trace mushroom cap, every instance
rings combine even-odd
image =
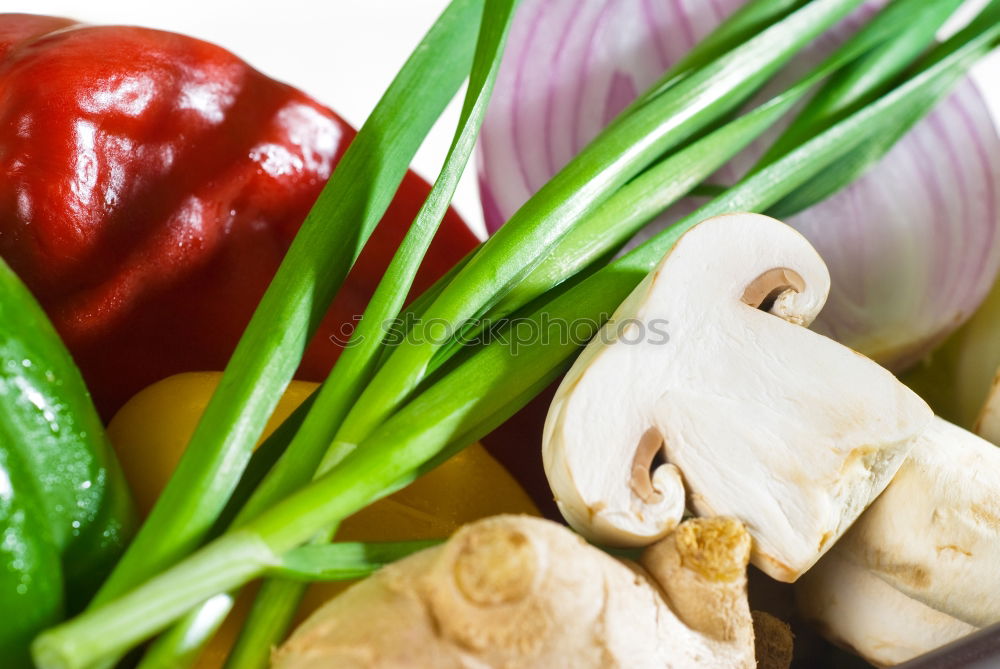
[[[612,545],[646,545],[666,535],[679,522],[686,502],[700,515],[732,515],[745,523],[754,539],[754,563],[777,580],[791,581],[811,566],[887,484],[931,416],[926,404],[879,365],[806,328],[823,306],[831,283],[820,256],[798,232],[774,219],[754,214],[733,214],[703,221],[683,236],[650,275],[633,291],[568,372],[551,405],[543,438],[544,466],[558,505],[568,522],[586,537]],[[660,442],[665,461],[645,481],[641,475],[650,465],[648,442]],[[668,338],[654,336],[665,325]]]
[[[868,661],[879,666],[890,666],[903,662],[972,633],[976,628],[905,595],[867,569],[850,561],[835,547],[796,583],[795,590],[799,609],[803,616],[815,624],[828,639],[852,650]]]
[[[974,626],[985,626],[1000,621],[1000,449],[983,439],[937,417],[914,446],[909,457],[883,494],[876,500],[838,544],[837,551],[848,560],[870,569],[873,574],[907,596]]]

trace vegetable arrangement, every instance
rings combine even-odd
[[[863,4],[860,0],[752,0],[740,6],[637,97],[615,76],[609,104],[585,107],[602,110],[586,146],[561,145],[548,164],[556,173],[513,211],[504,225],[433,284],[420,286],[418,274],[472,151],[499,73],[507,37],[533,6],[502,0],[453,0],[419,45],[339,161],[295,236],[198,421],[175,471],[130,545],[85,612],[36,636],[31,655],[42,669],[107,666],[153,635],[139,666],[185,666],[215,633],[245,583],[266,578],[226,666],[261,667],[286,635],[308,580],[352,578],[426,545],[328,543],[354,513],[404,488],[507,420],[574,363],[546,429],[546,454],[553,491],[574,527],[602,541],[647,545],[663,538],[664,564],[681,555],[680,535],[729,565],[692,599],[688,572],[646,564],[652,580],[626,596],[649,612],[616,625],[662,625],[655,643],[629,665],[720,660],[751,666],[754,649],[743,585],[748,540],[736,521],[700,520],[678,525],[686,505],[700,515],[732,514],[748,524],[755,562],[776,577],[792,581],[835,545],[831,558],[867,549],[847,526],[879,522],[880,504],[891,505],[920,442],[936,435],[928,408],[885,370],[804,327],[817,316],[832,282],[826,266],[806,240],[771,219],[733,213],[813,210],[888,152],[900,136],[953,90],[970,66],[1000,42],[1000,2],[992,0],[963,28],[940,44],[933,37],[959,4],[956,0],[896,0],[874,14],[820,60],[785,83],[774,79],[809,45]],[[498,520],[465,529],[444,547],[422,552],[329,604],[330,623],[308,623],[276,657],[294,667],[305,638],[321,646],[336,622],[401,598],[399,617],[456,582],[432,571],[455,567],[467,599],[519,584],[549,542],[570,542],[600,578],[633,580],[634,573],[542,521]],[[442,171],[390,259],[355,331],[323,383],[253,451],[336,297],[344,294],[378,230],[425,132],[467,78],[465,105]],[[658,351],[622,347],[621,317],[666,318],[670,344]],[[788,124],[730,187],[718,186],[713,175],[783,121]],[[712,199],[613,258],[635,234],[688,194]],[[971,616],[938,599],[889,583],[903,597],[974,627],[1000,616],[990,609]],[[935,322],[893,340],[885,355],[901,361],[946,331]],[[572,585],[509,600],[565,616],[560,599]],[[492,623],[464,643],[513,662],[511,645],[492,637]],[[964,309],[971,310],[997,271],[986,248]],[[516,662],[543,667],[546,650],[577,642],[552,633]],[[28,56],[96,29],[73,28],[20,48]],[[574,324],[574,338],[520,338],[523,327],[540,333],[551,322]],[[995,239],[988,212],[969,217],[972,239]],[[11,45],[52,28],[19,17]],[[372,628],[351,624],[335,639],[372,645]],[[727,450],[734,443],[747,444],[737,473]],[[595,468],[587,444],[613,450]],[[491,530],[526,537],[496,547]],[[984,162],[977,183],[996,185],[996,173]],[[721,529],[692,537],[685,529],[715,522]],[[729,611],[721,645],[711,622]],[[518,122],[511,121],[512,149],[522,147]],[[965,448],[965,433],[935,438]],[[486,170],[499,143],[487,136]],[[463,552],[463,542],[481,542],[484,552]],[[855,640],[831,624],[830,632],[852,645]],[[830,378],[830,388],[809,385],[815,377]],[[10,438],[30,444],[30,434],[19,431]],[[653,467],[660,450],[669,463]]]

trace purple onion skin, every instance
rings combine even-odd
[[[813,243],[830,267],[833,283],[828,304],[813,327],[899,372],[917,361],[967,319],[986,296],[1000,269],[1000,135],[975,84],[966,79],[879,162],[855,183],[829,199],[787,220]],[[487,227],[493,231],[607,124],[617,113],[743,1],[734,0],[522,0],[480,143],[480,184]],[[870,1],[795,60],[767,91],[775,92],[818,62],[885,2]],[[753,163],[778,129],[722,169],[712,180],[731,184]],[[686,201],[641,233],[643,239],[693,204]]]

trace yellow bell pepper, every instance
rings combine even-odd
[[[474,444],[406,488],[346,519],[339,528],[336,539],[346,541],[391,541],[447,537],[464,523],[502,513],[540,514],[531,499],[507,471],[480,444]],[[164,379],[137,394],[115,416],[107,429],[141,513],[147,514],[175,468],[190,437],[221,376],[215,372],[181,374]],[[253,597],[245,593],[237,601],[233,611],[194,665],[199,669],[214,669],[220,667],[240,628]],[[265,438],[312,393],[317,384],[292,381],[265,429]],[[299,621],[348,586],[349,582],[316,583],[308,589],[298,613]]]

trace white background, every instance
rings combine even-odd
[[[168,2],[143,0],[5,0],[2,11],[60,15],[95,23],[143,25],[188,34],[222,45],[267,74],[301,88],[342,115],[358,128],[407,56],[448,0],[173,0]],[[458,117],[459,103],[457,99],[435,128],[416,157],[414,168],[430,181],[435,176],[447,150]],[[454,203],[466,220],[482,232],[482,220],[473,168],[468,169],[461,183]],[[995,56],[976,73],[994,108],[995,118],[1000,118],[1000,57]]]

